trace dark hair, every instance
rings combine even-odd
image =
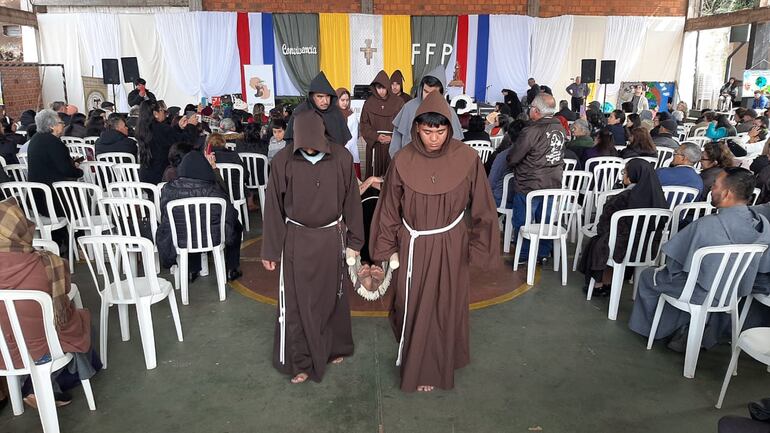
[[[759,116],[755,118],[755,120],[759,120],[762,124],[762,127],[767,129],[770,122],[768,118],[769,117],[762,115],[764,116]]]
[[[191,104],[187,104],[184,108],[184,112],[180,113],[182,114],[186,114],[189,112],[197,112],[197,108],[195,105]]]
[[[85,126],[86,116],[81,113],[77,113],[71,116],[70,121],[68,125],[65,129],[63,133],[64,136],[69,136],[73,134],[74,130],[74,125]]]
[[[153,113],[161,110],[157,102],[152,100],[146,100],[141,103],[138,117],[135,129],[135,136],[137,140],[137,147],[140,164],[145,167],[149,166],[152,155],[150,144],[153,140],[152,126],[156,121]]]
[[[26,131],[27,135],[26,134],[27,140],[29,140],[35,135],[37,131],[37,127],[35,123],[33,123],[28,126],[27,127]]]
[[[483,132],[485,125],[485,121],[481,116],[474,115],[469,119],[468,128],[468,132]]]
[[[96,115],[89,118],[89,119],[85,126],[86,126],[87,130],[86,134],[89,136],[97,136],[101,134],[105,127],[105,122],[104,118],[100,115]]]
[[[726,188],[734,194],[741,200],[748,201],[752,194],[756,184],[755,178],[751,171],[741,167],[726,167],[724,170],[726,174],[724,181]]]
[[[645,128],[641,127],[635,127],[631,129],[631,133],[630,137],[631,145],[634,148],[644,152],[656,152],[656,146],[649,132]]]
[[[709,142],[704,145],[702,153],[711,161],[715,162],[719,168],[731,167],[734,165],[733,160],[733,154],[723,140],[719,142]]]
[[[727,129],[725,130],[729,130],[733,127],[729,120],[728,116],[724,114],[720,114],[716,119],[717,123],[716,127],[721,127]]]
[[[614,140],[614,136],[610,130],[605,128],[600,131],[597,137],[598,138],[596,148],[601,156],[615,155],[616,153],[615,145]]]
[[[105,126],[108,129],[114,130],[119,126],[117,125],[121,122],[125,123],[125,119],[121,116],[120,115],[114,116],[111,115],[108,119]]]
[[[670,113],[666,112],[657,112],[655,116],[660,122],[671,119],[671,117]]]
[[[622,110],[617,109],[612,112],[617,120],[618,120],[620,124],[623,124],[624,123],[626,119],[626,115],[625,114]]]
[[[185,155],[193,150],[193,145],[189,143],[185,142],[177,142],[169,148],[168,156],[168,160],[171,166],[176,167],[180,164],[182,160]]]
[[[244,144],[260,144],[262,140],[261,137],[261,125],[255,122],[246,125],[243,132],[243,140]],[[281,120],[284,124],[285,124],[285,121]]]
[[[438,78],[431,76],[426,76],[422,78],[420,83],[419,90],[421,92],[424,85],[431,87],[438,87],[439,91],[443,96],[444,90],[442,82]]]
[[[497,117],[498,126],[500,130],[505,131],[510,123],[512,119],[511,116],[510,116],[503,114],[499,114]]]
[[[420,115],[415,118],[415,122],[419,125],[426,125],[432,127],[446,126],[450,125],[450,121],[444,116],[438,113],[428,112]]]
[[[636,128],[642,127],[640,115],[636,113],[629,113],[626,119],[632,123],[631,129]]]
[[[709,111],[702,114],[703,119],[710,122],[711,121],[715,120],[716,116],[716,113],[713,111]]]
[[[286,120],[282,119],[274,119],[271,123],[271,129],[275,128],[276,129],[281,129],[286,130],[287,128],[287,124]]]

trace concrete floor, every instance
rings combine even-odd
[[[682,378],[683,356],[658,345],[651,351],[645,350],[646,341],[626,328],[631,306],[629,291],[625,291],[617,323],[606,319],[607,298],[586,302],[580,289],[583,276],[571,273],[569,286],[561,287],[557,273],[547,269],[536,286],[513,301],[471,313],[472,364],[456,373],[456,389],[423,394],[400,392],[398,372],[394,364],[397,347],[386,319],[353,318],[356,354],[339,366],[330,366],[323,382],[293,385],[270,366],[275,307],[257,303],[228,288],[228,300],[219,303],[212,276],[200,279],[191,286],[190,306],[180,306],[185,342],[177,342],[167,302],[152,307],[159,367],[148,372],[145,368],[135,316],[132,309],[130,342],[121,342],[116,311],[111,311],[108,368],[91,380],[98,410],[89,413],[81,389],[73,389],[74,403],[58,411],[62,432],[216,432],[345,433],[550,432],[556,433],[601,432],[716,432],[717,419],[726,414],[747,415],[746,402],[770,396],[770,376],[763,366],[744,355],[721,411],[714,407],[729,358],[729,346],[701,353],[695,380]],[[16,418],[8,407],[0,413],[0,432],[41,432],[37,411],[30,409]],[[79,284],[86,306],[92,310],[92,323],[98,325],[99,300],[85,265],[79,264],[74,280]]]

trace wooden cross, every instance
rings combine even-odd
[[[370,39],[366,39],[365,42],[366,47],[361,47],[359,52],[363,52],[366,60],[366,65],[371,65],[371,60],[373,57],[373,53],[378,51],[377,50],[377,49],[372,47],[371,44],[372,44],[372,40]]]

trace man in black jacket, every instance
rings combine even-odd
[[[124,119],[119,116],[112,116],[106,122],[105,129],[100,135],[99,139],[95,142],[95,151],[96,155],[105,153],[118,152],[129,153],[136,156],[137,152],[136,142],[128,137],[128,128]]]
[[[136,106],[140,105],[143,101],[147,100],[156,101],[156,97],[153,93],[146,89],[146,81],[141,78],[137,78],[134,83],[136,88],[130,92],[128,96],[128,100],[129,106]]]

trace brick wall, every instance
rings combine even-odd
[[[11,117],[15,119],[19,118],[20,113],[28,109],[38,109],[41,99],[41,85],[38,67],[9,67],[0,62],[0,78],[2,81],[2,87],[3,97],[7,113]]]
[[[540,17],[549,17],[563,15],[587,15],[680,16],[686,15],[687,0],[657,0],[649,2],[621,0],[540,0]],[[485,0],[478,2],[463,0],[373,0],[375,14],[439,15],[480,14],[516,14],[523,15],[527,13],[527,0]],[[361,0],[331,0],[323,1],[291,0],[259,1],[241,0],[203,0],[203,9],[213,11],[235,11],[293,13],[308,13],[329,12],[352,13],[361,12]]]

